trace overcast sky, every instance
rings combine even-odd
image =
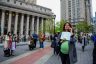
[[[60,0],[37,0],[37,4],[48,8],[52,9],[53,13],[56,14],[56,20],[59,21],[60,19]],[[92,0],[92,12],[93,16],[95,16],[96,6],[96,0]]]

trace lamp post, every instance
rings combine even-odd
[[[56,15],[53,15],[54,25],[54,35],[55,33],[55,21]]]

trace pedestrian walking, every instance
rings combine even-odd
[[[7,35],[5,34],[4,40],[5,38],[4,45],[4,56],[10,57],[9,56],[11,55],[12,51],[12,37],[10,32],[9,31]]]
[[[32,35],[34,39],[35,48],[36,48],[36,44],[38,39],[38,35],[36,33],[32,34]]]
[[[13,34],[12,37],[12,44],[11,55],[14,56],[14,52],[16,49],[17,38],[15,34]]]
[[[8,32],[8,36],[9,38],[8,43],[8,47],[10,50],[10,55],[12,55],[12,37],[11,32]]]
[[[78,34],[78,43],[82,44],[82,38],[80,34]]]
[[[4,51],[3,49],[4,53],[4,56],[9,57],[10,55],[10,49],[8,47],[8,42],[9,38],[7,34],[8,33],[4,33],[4,42],[3,43],[4,47]]]
[[[84,53],[85,47],[86,46],[88,41],[87,42],[87,37],[85,32],[82,36],[82,50]]]
[[[44,44],[45,36],[43,33],[40,33],[39,36],[40,47],[41,49],[44,48]]]
[[[96,34],[93,34],[91,37],[92,41],[93,39],[94,44],[93,55],[93,64],[96,64]]]
[[[35,45],[34,43],[34,39],[33,36],[29,36],[28,38],[28,42],[29,50],[30,50],[34,49]]]
[[[57,51],[58,41],[57,43],[58,34],[56,32],[53,37],[53,41],[52,39],[51,47],[55,50],[53,50],[54,54],[59,54],[57,53],[58,49]]]
[[[73,35],[73,29],[71,24],[67,22],[67,23],[64,24],[62,33],[61,33],[61,36],[60,38],[61,40],[60,43],[61,43],[61,46],[60,46],[60,57],[61,57],[62,64],[74,64],[74,62],[73,59],[75,58],[73,57],[74,53],[77,54],[74,52],[74,49],[73,46],[71,44],[73,43],[70,44],[71,37]],[[74,53],[73,53],[74,52]]]

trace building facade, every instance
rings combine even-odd
[[[93,26],[93,32],[95,32],[96,34],[96,11],[95,13],[95,17],[93,17],[93,21],[91,23]]]
[[[21,36],[22,38],[23,36],[24,35],[29,36],[27,35],[32,35],[33,32],[34,34],[34,32],[38,34],[39,32],[43,32],[44,34],[45,30],[45,25],[44,25],[47,19],[51,19],[49,18],[53,17],[53,13],[52,13],[51,9],[47,8],[34,4],[28,4],[28,3],[15,0],[0,0],[0,35],[4,35],[6,33],[11,32],[13,34],[17,34]]]
[[[79,21],[88,21],[86,22],[90,23],[92,15],[91,14],[91,0],[60,0],[61,2],[61,19],[69,21],[73,23],[77,23]]]
[[[37,0],[16,0],[19,1],[24,2],[32,4],[36,4]]]
[[[95,17],[93,17],[93,21],[91,23],[92,25],[96,25],[96,11],[95,13]]]

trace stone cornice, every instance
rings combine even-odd
[[[22,5],[19,5],[13,3],[15,2],[10,2],[10,3],[5,1],[8,1],[6,0],[1,0],[0,3],[0,5],[8,7],[22,10],[27,11],[28,11],[41,14],[52,16],[52,13],[51,9],[45,8],[38,5],[32,4],[29,5],[28,3],[28,6],[26,3],[22,3],[21,1]],[[38,8],[42,8],[44,10],[49,11],[47,12],[38,10]],[[25,5],[27,6],[22,6]],[[21,2],[19,2],[19,3],[20,3]],[[35,6],[35,7],[34,8],[34,6]]]
[[[51,16],[49,15],[47,15],[36,13],[28,11],[26,11],[18,9],[10,8],[11,7],[0,6],[0,9],[4,10],[8,10],[13,11],[19,13],[27,14],[35,16],[37,16],[45,18],[51,18]]]

